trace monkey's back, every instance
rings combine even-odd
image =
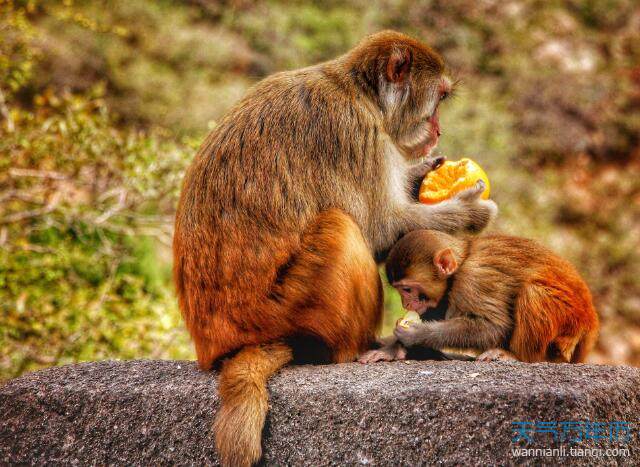
[[[473,261],[483,267],[496,269],[504,274],[514,277],[519,285],[548,276],[555,278],[560,282],[577,289],[589,291],[586,284],[572,264],[548,248],[531,239],[500,234],[488,234],[479,236],[473,240],[469,254]]]
[[[494,288],[498,291],[502,285],[498,283],[500,275],[507,286],[499,292],[509,298],[514,326],[514,333],[511,340],[512,351],[525,361],[536,361],[550,358],[550,354],[564,354],[566,361],[572,361],[572,355],[579,350],[581,340],[587,337],[593,342],[598,328],[598,319],[589,289],[573,265],[547,248],[532,240],[497,234],[478,237],[472,244],[469,258],[484,269],[496,271]]]
[[[333,68],[327,64],[312,68],[275,74],[259,83],[235,106],[209,135],[186,174],[176,216],[174,240],[174,275],[182,313],[192,334],[206,332],[202,346],[195,337],[196,351],[200,355],[207,346],[207,361],[250,342],[253,334],[257,342],[280,337],[287,318],[277,315],[277,307],[264,307],[266,302],[274,299],[270,293],[300,248],[302,234],[318,213],[335,207],[350,213],[362,203],[360,186],[372,186],[379,170],[375,161],[365,161],[365,157],[377,153],[378,131],[374,120],[342,85],[338,76],[327,79]],[[353,128],[365,136],[365,145],[355,144],[362,136],[352,133]],[[216,342],[217,334],[224,335],[224,341]]]

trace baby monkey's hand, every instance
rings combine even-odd
[[[396,328],[394,330],[394,335],[404,346],[409,347],[416,345],[421,343],[421,335],[425,326],[425,323],[420,323],[410,322],[403,325],[396,324]]]

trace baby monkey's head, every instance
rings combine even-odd
[[[460,240],[441,232],[430,230],[418,230],[407,234],[398,242],[393,247],[386,262],[386,272],[389,283],[400,293],[404,309],[415,311],[421,315],[429,309],[436,307],[447,291],[447,279],[456,272],[461,260],[461,253],[464,243]]]

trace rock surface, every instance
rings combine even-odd
[[[550,433],[534,433],[534,443],[513,442],[515,420],[557,422],[570,420],[600,422],[624,421],[633,423],[630,441],[589,440],[570,445],[584,448],[627,449],[626,455],[603,457],[569,457],[562,463],[640,464],[640,369],[625,367],[510,363],[436,362],[399,362],[367,365],[351,364],[284,368],[270,383],[271,406],[264,435],[264,460],[267,465],[421,465],[436,463],[474,465],[558,462],[558,458],[513,457],[512,449],[519,447],[559,448]],[[0,464],[97,464],[102,465],[217,464],[212,438],[211,423],[218,405],[215,375],[200,372],[192,362],[151,361],[114,362],[108,361],[54,368],[25,375],[0,387]]]

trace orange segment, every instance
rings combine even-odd
[[[419,195],[419,201],[426,204],[434,204],[450,198],[461,191],[474,186],[478,180],[483,180],[487,186],[481,196],[482,199],[488,199],[490,194],[490,184],[487,176],[483,169],[474,161],[468,158],[464,158],[458,161],[447,161],[436,170],[429,173],[424,179],[420,188]]]

